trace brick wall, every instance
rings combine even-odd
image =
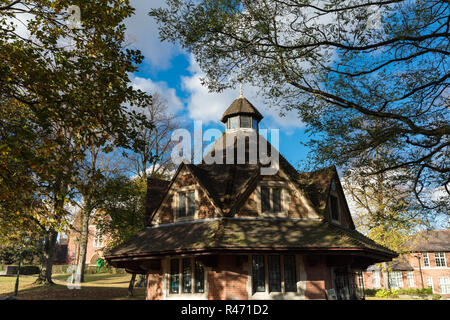
[[[326,290],[332,288],[331,277],[331,273],[330,268],[326,266],[326,262],[324,257],[316,256],[312,256],[308,257],[304,257],[304,266],[306,273],[307,277],[306,284],[306,288],[305,299],[326,299]]]
[[[424,288],[428,287],[427,282],[427,278],[431,278],[433,286],[433,293],[437,294],[441,294],[439,287],[439,277],[448,277],[450,280],[450,252],[445,252],[446,262],[447,267],[436,267],[434,252],[428,253],[430,266],[425,268],[422,253],[405,254],[404,256],[409,263],[414,268],[413,277],[414,282],[413,286],[409,286],[407,275],[407,271],[402,271],[403,283],[403,288],[422,289],[422,277]],[[365,288],[372,289],[376,289],[374,286],[373,272],[364,272],[364,282]],[[420,272],[418,259],[413,255],[418,254],[420,257],[420,263],[422,272]],[[383,275],[380,272],[381,287],[384,287]]]
[[[147,295],[146,299],[151,300],[162,300],[163,298],[163,283],[162,278],[163,280],[162,272],[156,271],[152,272],[147,275]]]
[[[247,260],[247,256],[241,256],[224,255],[218,257],[218,265],[214,270],[208,273],[208,282],[209,288],[208,295],[208,299],[213,300],[233,300],[237,299],[244,300],[248,299],[247,287],[248,273],[247,269],[245,268]]]

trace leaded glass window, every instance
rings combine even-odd
[[[272,256],[268,256],[268,272],[269,288],[269,292],[281,292],[281,279],[280,260],[280,256],[276,255],[270,255]]]
[[[191,259],[189,258],[183,258],[182,261],[183,277],[182,281],[183,285],[183,293],[191,293],[192,291],[192,270]]]
[[[195,285],[194,289],[195,293],[204,293],[204,269],[202,265],[197,261],[195,261],[195,275],[194,273],[195,281]]]
[[[261,208],[262,212],[269,212],[270,210],[270,189],[267,187],[261,187]]]
[[[177,259],[172,259],[170,263],[170,293],[179,293],[179,260]]]
[[[297,292],[297,288],[296,269],[296,265],[295,256],[293,255],[286,255],[283,257],[284,263],[284,278],[285,292]]]
[[[252,272],[253,288],[253,292],[265,292],[265,271],[264,260],[264,256],[260,255],[255,255],[253,256],[252,267]]]

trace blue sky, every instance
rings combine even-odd
[[[164,0],[131,0],[132,5],[136,8],[136,14],[126,21],[127,29],[127,42],[131,43],[130,47],[141,50],[146,59],[140,67],[139,71],[131,76],[134,86],[150,93],[156,90],[168,101],[170,111],[180,115],[184,128],[191,129],[194,121],[200,119],[203,123],[203,130],[213,127],[222,130],[225,128],[219,120],[226,109],[239,95],[239,89],[228,90],[220,94],[210,92],[200,84],[199,78],[203,75],[193,56],[176,45],[160,42],[156,22],[147,14],[152,7],[164,6]],[[260,125],[261,129],[280,129],[280,152],[295,166],[305,160],[309,150],[299,142],[309,139],[305,133],[305,128],[295,112],[288,113],[285,117],[280,117],[279,112],[276,106],[269,107],[266,101],[256,95],[256,89],[248,86],[244,82],[243,86],[244,96],[265,116]]]

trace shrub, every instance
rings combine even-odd
[[[365,289],[364,291],[365,295],[370,296],[375,296],[375,295],[377,291],[377,289]]]
[[[379,290],[378,290],[375,295],[376,297],[385,298],[389,297],[394,298],[398,298],[399,291],[397,290],[387,290],[383,288]]]
[[[441,296],[437,294],[433,294],[433,300],[440,300],[441,298]]]

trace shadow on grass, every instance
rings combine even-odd
[[[65,285],[57,284],[52,285],[43,285],[33,286],[20,290],[18,296],[19,299],[28,300],[113,300],[130,299],[141,300],[145,299],[145,295],[144,288],[134,288],[135,297],[128,297],[128,292],[127,288],[113,287],[100,287],[90,286],[82,287],[79,289],[68,289]],[[8,292],[3,296],[9,296],[13,294],[13,292]]]
[[[53,276],[55,284],[51,285],[28,284],[19,290],[18,299],[29,300],[117,300],[128,299],[141,300],[145,299],[145,288],[134,288],[134,297],[128,297],[128,275],[124,274],[116,275],[103,274],[85,275],[86,282],[81,284],[81,289],[68,289],[66,281],[69,276],[63,274]],[[3,291],[0,295],[0,297],[12,296],[13,290],[7,292]]]

